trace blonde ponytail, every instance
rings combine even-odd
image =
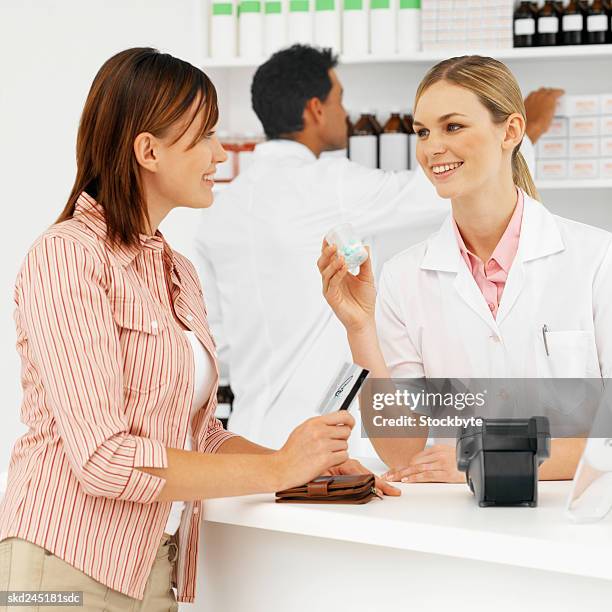
[[[514,184],[524,191],[528,195],[535,200],[540,201],[540,197],[526,161],[524,157],[517,146],[513,153],[512,160],[512,171]]]
[[[526,113],[521,90],[514,76],[507,66],[493,58],[474,55],[451,58],[439,63],[429,70],[418,87],[413,108],[416,108],[419,99],[427,88],[439,81],[446,81],[464,88],[474,93],[489,111],[494,123],[503,123],[514,113],[521,114],[526,122]],[[525,160],[517,146],[512,153],[512,171],[514,183],[534,199],[539,200],[538,192]]]

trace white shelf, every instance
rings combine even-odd
[[[535,180],[538,189],[545,190],[552,190],[557,189],[561,190],[570,189],[608,189],[612,188],[612,179],[569,179],[547,180]]]
[[[536,180],[536,187],[540,190],[545,190],[588,189],[612,189],[612,179],[602,179],[582,180],[576,179],[572,180],[566,179],[560,180]],[[214,191],[219,192],[228,187],[230,182],[224,182],[222,183],[215,183]]]
[[[409,55],[369,56],[356,57],[340,56],[340,63],[345,65],[356,64],[383,63],[430,63],[458,55],[472,54],[489,55],[501,60],[514,60],[518,61],[535,60],[556,60],[607,57],[612,58],[612,43],[603,45],[567,46],[554,47],[497,49],[451,50],[422,51]],[[204,58],[202,65],[206,68],[226,68],[255,67],[265,62],[267,58],[240,58],[222,59]]]

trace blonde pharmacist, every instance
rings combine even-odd
[[[538,195],[519,148],[525,132],[525,111],[519,86],[508,68],[492,58],[473,56],[445,60],[431,69],[420,84],[414,105],[418,161],[440,196],[451,200],[452,214],[430,239],[397,255],[383,268],[375,314],[376,293],[370,265],[363,265],[357,278],[348,274],[343,259],[335,256],[335,248],[325,245],[319,261],[325,297],[346,328],[354,361],[369,369],[375,377],[611,377],[612,373],[612,239],[611,233],[553,215],[538,200]],[[377,452],[390,468],[387,479],[410,481],[464,481],[464,476],[456,471],[454,447],[439,445],[424,450],[426,439],[380,439],[373,440]],[[571,479],[583,446],[579,440],[553,440],[551,459],[544,464],[540,477],[547,479]]]

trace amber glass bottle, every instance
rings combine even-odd
[[[609,28],[610,26],[609,21],[608,8],[602,0],[593,0],[593,2],[587,10],[586,17],[586,44],[605,44],[607,41]]]
[[[409,134],[401,117],[399,111],[393,111],[385,124],[379,138],[380,169],[388,171],[401,171],[410,169],[410,143]]]
[[[529,1],[522,1],[515,11],[513,16],[514,26],[514,47],[532,47],[536,45],[536,17],[533,12],[531,5]]]
[[[378,137],[382,129],[372,112],[363,112],[357,121],[353,126],[351,135],[349,139],[349,156],[351,160],[367,167],[374,168],[378,168]]]
[[[571,0],[565,10],[562,19],[562,23],[561,44],[566,45],[578,45],[583,44],[585,27],[585,16],[584,11],[578,0]]]
[[[538,42],[539,46],[553,46],[558,44],[558,37],[560,29],[560,18],[553,0],[546,0],[545,4],[541,8],[538,13],[537,27],[538,35]]]

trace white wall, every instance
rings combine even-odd
[[[2,391],[2,411],[0,437],[0,472],[7,469],[11,448],[17,436],[25,430],[19,419],[21,395],[20,384],[20,364],[16,353],[12,298],[15,277],[28,248],[38,235],[53,222],[63,208],[75,176],[75,142],[80,113],[93,77],[103,62],[116,52],[133,46],[153,46],[197,64],[202,54],[201,48],[203,19],[198,0],[0,0],[0,120],[2,125],[0,155],[0,201],[5,218],[0,246],[0,333],[0,387]]]

